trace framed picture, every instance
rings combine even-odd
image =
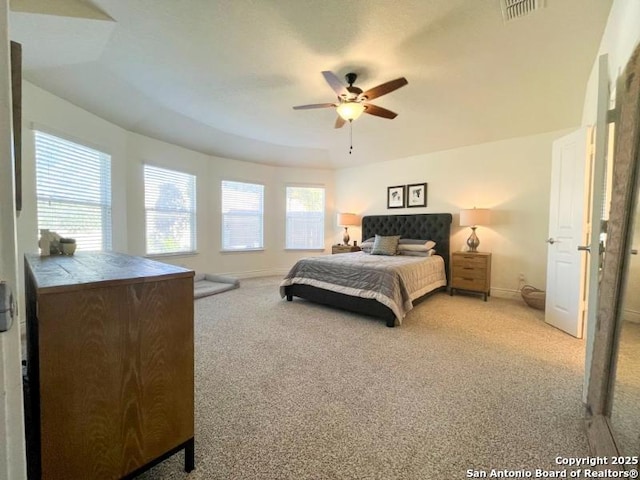
[[[393,186],[387,188],[387,208],[405,208],[405,185],[400,186]]]
[[[427,183],[421,183],[419,184],[415,184],[407,185],[407,207],[427,207]]]

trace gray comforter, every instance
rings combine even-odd
[[[389,256],[371,255],[361,252],[354,253],[330,255],[307,258],[298,261],[289,272],[280,285],[280,296],[285,297],[285,287],[294,284],[305,284],[353,296],[375,299],[392,310],[399,324],[409,310],[413,308],[412,301],[430,291],[447,284],[443,259],[436,255],[429,257]]]

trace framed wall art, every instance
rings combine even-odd
[[[418,184],[413,184],[407,185],[407,207],[427,207],[427,183],[420,183]]]
[[[405,185],[400,186],[392,186],[387,188],[387,208],[405,208]]]

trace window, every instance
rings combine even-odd
[[[146,239],[146,254],[166,254],[194,252],[196,248],[196,205],[195,194],[196,176],[153,166],[144,165],[145,207]]]
[[[324,227],[325,193],[324,187],[286,187],[286,249],[324,249]]]
[[[111,158],[108,154],[35,130],[36,181],[38,229],[48,229],[57,233],[63,237],[75,238],[78,250],[92,251],[101,250],[110,250],[112,245],[111,192]]]
[[[264,185],[227,181],[222,181],[221,189],[222,193],[222,249],[236,251],[262,249],[263,245]]]

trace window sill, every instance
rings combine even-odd
[[[177,252],[163,253],[145,254],[144,257],[152,259],[155,258],[179,257],[194,256],[199,255],[199,251],[190,251],[188,252]]]
[[[285,248],[284,250],[287,252],[323,252],[327,250],[323,248],[322,248]]]
[[[245,253],[265,252],[264,251],[266,250],[263,248],[255,248],[251,249],[240,249],[224,250],[220,250],[220,253],[223,254]]]

